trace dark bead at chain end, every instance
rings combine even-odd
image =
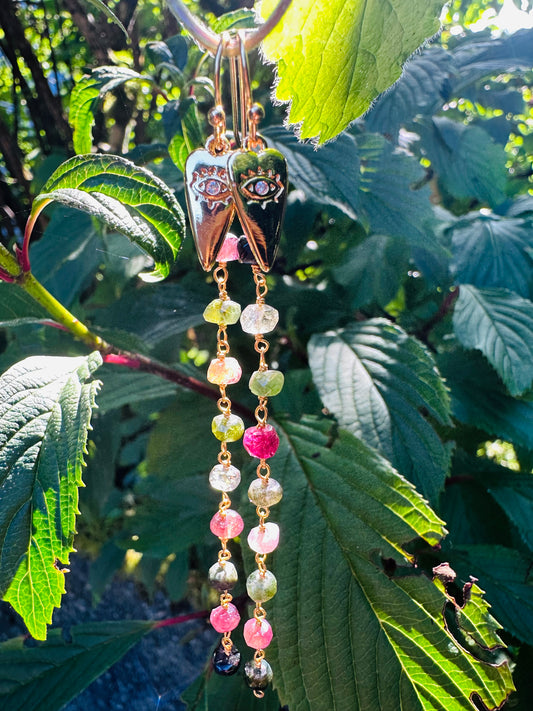
[[[240,666],[241,656],[235,645],[232,645],[230,652],[227,654],[222,642],[213,654],[213,668],[216,673],[223,676],[229,676],[235,674]]]
[[[263,691],[271,682],[273,677],[273,673],[270,665],[267,661],[263,659],[258,667],[255,661],[250,661],[245,664],[245,675],[248,686],[253,690]]]

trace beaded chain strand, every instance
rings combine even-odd
[[[253,457],[258,458],[257,477],[251,484],[248,491],[249,500],[256,506],[259,525],[251,529],[247,538],[249,547],[254,551],[257,569],[250,574],[247,580],[247,593],[255,603],[254,616],[245,623],[243,632],[246,644],[255,650],[254,658],[245,665],[246,680],[256,697],[263,698],[265,689],[272,680],[272,670],[265,658],[265,649],[271,642],[273,635],[271,626],[266,618],[267,614],[262,605],[276,595],[277,583],[275,576],[266,568],[267,555],[275,550],[279,541],[279,528],[277,524],[266,520],[270,514],[270,508],[281,500],[283,492],[280,484],[270,476],[270,467],[266,460],[274,455],[279,445],[279,438],[274,428],[268,422],[267,399],[280,393],[285,379],[281,371],[269,370],[265,357],[270,345],[263,335],[276,327],[279,315],[276,309],[265,304],[265,297],[268,291],[266,279],[256,264],[252,268],[256,289],[256,302],[246,307],[241,316],[241,325],[244,331],[255,336],[255,349],[259,356],[259,368],[252,375],[249,382],[250,391],[258,397],[258,405],[255,411],[256,425],[245,430],[243,441],[244,448]]]
[[[239,382],[242,372],[237,360],[229,355],[230,351],[226,327],[238,322],[241,311],[240,305],[229,299],[226,288],[228,275],[225,263],[219,262],[213,274],[219,289],[219,298],[212,301],[204,311],[204,320],[218,325],[217,340],[217,357],[210,362],[207,374],[208,381],[219,386],[220,396],[217,405],[221,413],[212,419],[212,433],[221,442],[218,462],[209,473],[209,481],[212,488],[222,493],[218,511],[211,520],[210,527],[212,533],[220,539],[221,545],[217,562],[209,569],[209,582],[220,594],[220,605],[211,611],[210,621],[215,630],[223,635],[220,645],[215,652],[213,659],[214,668],[219,674],[228,675],[237,671],[241,656],[231,640],[231,633],[239,624],[240,614],[232,602],[230,591],[238,580],[237,570],[231,560],[231,554],[227,546],[228,539],[238,536],[244,528],[242,517],[230,507],[232,503],[227,493],[237,488],[241,478],[240,471],[231,464],[231,455],[226,443],[236,441],[242,437],[245,428],[242,419],[231,412],[231,402],[226,392],[226,386]]]

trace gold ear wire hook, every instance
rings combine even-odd
[[[249,76],[247,53],[245,47],[243,35],[240,30],[237,34],[240,49],[239,60],[240,100],[242,139],[243,144],[246,148],[246,142],[250,131],[249,114],[249,110],[251,106],[251,92]]]
[[[196,18],[180,0],[166,0],[168,7],[199,46],[214,56],[220,43],[220,37]],[[291,0],[281,0],[278,4],[266,22],[253,30],[245,31],[244,44],[247,52],[258,46],[279,22],[290,5]],[[236,57],[240,54],[239,44],[235,42],[229,42],[223,49],[223,56]]]
[[[233,130],[235,142],[237,147],[240,148],[242,143],[240,131],[242,131],[242,126],[239,128],[239,92],[238,69],[238,57],[230,57],[230,73],[231,91],[232,113]]]
[[[215,56],[214,75],[215,106],[222,106],[221,91],[221,65],[223,53],[224,45],[224,39],[221,35]]]

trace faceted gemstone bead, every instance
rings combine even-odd
[[[249,382],[249,387],[252,393],[259,397],[273,397],[280,393],[284,384],[284,376],[280,371],[274,370],[266,370],[264,371],[255,371],[252,375]]]
[[[247,539],[249,547],[255,552],[261,554],[269,554],[277,548],[279,541],[279,526],[272,522],[267,522],[262,526],[258,526],[251,529],[248,535]]]
[[[214,359],[210,362],[207,373],[207,380],[211,383],[218,385],[224,385],[235,384],[240,380],[242,373],[241,367],[236,359],[232,357],[226,356],[226,357]]]
[[[273,426],[267,424],[263,426],[254,426],[247,429],[244,434],[243,443],[245,450],[252,456],[262,459],[266,459],[273,456],[277,451],[279,444],[279,438]]]
[[[238,580],[238,574],[234,564],[229,561],[226,561],[223,566],[218,562],[211,566],[208,573],[208,579],[211,586],[219,592],[224,592],[233,588]]]
[[[209,477],[209,482],[212,488],[218,491],[227,492],[232,491],[237,488],[241,480],[241,475],[239,469],[230,464],[216,464],[211,470]]]
[[[221,414],[213,418],[212,425],[212,431],[215,437],[220,441],[233,442],[241,438],[244,432],[244,424],[241,418],[232,414],[227,415]]]
[[[226,607],[221,605],[212,610],[210,616],[210,621],[215,630],[220,633],[230,632],[238,626],[240,619],[240,615],[237,609],[233,604],[229,603]]]
[[[257,603],[263,603],[271,599],[277,593],[277,581],[273,573],[267,570],[263,574],[258,570],[256,570],[249,575],[246,585],[247,592],[251,600]]]
[[[255,335],[269,333],[276,327],[279,319],[279,314],[276,309],[266,304],[250,304],[243,311],[240,318],[241,326],[244,332]]]
[[[246,644],[253,649],[265,649],[270,643],[273,636],[273,632],[270,623],[266,620],[262,620],[261,622],[254,618],[252,618],[246,622],[243,629],[243,633]]]
[[[228,508],[224,513],[218,512],[212,517],[210,524],[210,531],[216,536],[222,539],[227,539],[236,537],[241,533],[244,527],[244,523],[242,518],[239,513]]]
[[[280,484],[277,480],[270,478],[266,481],[262,479],[258,478],[253,480],[248,489],[248,495],[250,502],[257,506],[268,507],[275,505],[282,499],[283,494],[283,490]]]
[[[241,314],[241,308],[239,304],[229,299],[215,299],[208,304],[204,311],[203,316],[205,321],[219,325],[231,325],[237,323]]]
[[[225,649],[222,642],[213,654],[213,667],[215,672],[220,675],[229,676],[237,672],[240,665],[241,657],[240,653],[236,646],[232,645],[231,649],[228,654]]]
[[[228,232],[217,255],[217,262],[227,262],[239,260],[239,254],[238,249],[239,237]]]
[[[270,664],[266,660],[262,659],[259,666],[257,666],[255,661],[250,661],[245,664],[245,675],[248,686],[254,690],[264,690],[272,682],[273,674]]]

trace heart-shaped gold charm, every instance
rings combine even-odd
[[[233,220],[235,209],[233,198],[229,182],[227,165],[228,157],[226,153],[214,154],[207,149],[201,148],[194,151],[188,156],[185,166],[185,191],[189,213],[191,227],[199,259],[204,270],[209,271],[213,266],[221,246]]]
[[[256,261],[262,271],[268,272],[274,263],[280,239],[282,222],[287,198],[287,164],[283,155],[278,150],[265,148],[257,152],[250,150],[243,150],[232,153],[228,160],[228,171],[230,175],[230,184],[238,216]]]

